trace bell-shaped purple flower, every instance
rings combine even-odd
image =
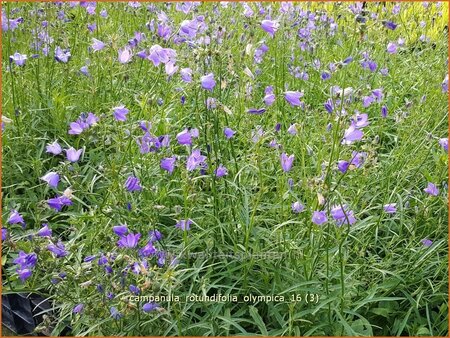
[[[84,304],[80,303],[81,304],[77,304],[73,309],[72,312],[76,314],[78,314],[82,313],[82,312],[84,308]]]
[[[113,232],[120,237],[125,235],[128,231],[127,225],[119,225],[117,226],[113,226]]]
[[[318,225],[320,225],[328,221],[328,219],[325,212],[323,211],[314,211],[313,214],[312,218],[312,222]]]
[[[65,256],[68,254],[68,250],[67,252],[64,245],[60,240],[55,246],[55,244],[51,244],[47,246],[47,249],[54,254],[56,258],[60,258]]]
[[[51,237],[52,235],[52,229],[50,229],[47,223],[43,223],[41,228],[37,233],[38,236],[41,237]]]
[[[190,230],[190,225],[194,223],[193,222],[191,219],[186,219],[188,220],[181,220],[176,223],[175,227],[176,227],[184,231],[186,231]]]
[[[103,49],[104,49],[105,45],[106,44],[99,40],[98,39],[92,38],[92,43],[91,48],[92,46],[93,51],[99,51]]]
[[[218,168],[215,171],[216,178],[217,177],[222,177],[227,175],[228,173],[228,171],[226,167],[224,167],[221,163]]]
[[[17,210],[13,209],[14,210],[11,210],[8,220],[8,223],[11,224],[22,224],[24,227],[25,223],[25,222],[22,216]]]
[[[71,56],[69,49],[64,50],[57,46],[55,50],[55,60],[62,63],[67,63],[69,60]]]
[[[289,156],[285,153],[282,153],[280,157],[281,165],[284,172],[288,172],[291,170],[293,163],[294,159],[294,155],[293,154]]]
[[[124,236],[121,237],[117,243],[117,245],[121,248],[132,248],[136,247],[138,243],[141,236],[140,232],[136,234],[130,233],[128,235]]]
[[[160,163],[160,165],[162,169],[167,171],[170,173],[171,173],[175,170],[176,157],[174,156],[171,157],[162,159]]]
[[[439,140],[439,144],[447,153],[448,151],[448,138],[440,138]]]
[[[57,187],[59,182],[60,176],[55,172],[50,172],[48,173],[42,177],[40,178],[43,180],[48,183],[49,186],[55,188]]]
[[[337,226],[340,226],[344,224],[352,225],[356,222],[356,218],[354,216],[353,211],[349,209],[347,205],[342,206],[338,205],[340,206],[335,206],[330,210],[331,215],[336,222]]]
[[[385,204],[383,207],[384,212],[385,212],[389,214],[393,214],[397,212],[396,205],[396,203],[392,203],[388,204]]]
[[[62,152],[62,148],[57,141],[52,142],[54,143],[48,144],[47,144],[46,148],[46,152],[51,154],[56,155],[60,154]]]
[[[121,64],[125,64],[130,62],[132,58],[132,54],[130,49],[127,47],[124,48],[119,50],[118,53],[118,60]]]
[[[188,83],[192,82],[192,70],[189,68],[184,68],[180,70],[181,79],[185,82]]]
[[[195,151],[194,149],[189,157],[188,157],[186,166],[188,171],[192,171],[199,167],[199,166],[203,166],[205,164],[206,156],[202,155],[199,149],[195,149]]]
[[[140,180],[137,178],[133,176],[129,176],[125,182],[125,184],[124,185],[128,192],[129,191],[131,192],[136,191],[140,191],[142,190],[142,186],[140,184]]]
[[[298,201],[297,201],[293,203],[292,202],[291,208],[294,213],[300,213],[304,211],[305,207],[305,206]]]
[[[201,84],[203,88],[207,90],[212,91],[216,84],[213,73],[210,73],[201,77]]]
[[[355,123],[352,123],[349,128],[345,130],[344,135],[342,142],[342,144],[347,144],[347,145],[351,144],[356,141],[361,140],[364,134],[363,133],[363,132],[356,128],[356,127]]]
[[[113,114],[114,118],[118,121],[126,121],[127,117],[126,116],[129,112],[129,110],[123,105],[112,108],[114,109],[113,110]]]
[[[438,196],[439,194],[439,189],[433,183],[429,182],[427,188],[424,189],[424,191],[428,194],[432,196]]]
[[[68,160],[71,162],[77,162],[79,159],[81,155],[83,150],[81,149],[77,150],[72,147],[68,148],[70,149],[65,150],[67,159]]]
[[[49,199],[47,202],[49,206],[50,207],[58,211],[61,211],[64,206],[69,206],[73,204],[73,202],[67,197],[63,195],[64,196],[58,196],[54,198]]]
[[[148,313],[157,309],[160,307],[159,304],[158,304],[154,302],[151,302],[144,304],[142,308],[144,312]]]
[[[271,35],[271,37],[274,37],[275,32],[277,31],[279,27],[279,23],[277,21],[269,20],[264,20],[261,22],[261,26],[263,30]]]
[[[14,62],[17,66],[24,66],[27,59],[27,55],[16,52],[11,57],[10,55],[10,60]]]
[[[301,104],[300,98],[303,97],[304,94],[302,92],[296,91],[289,91],[285,92],[285,98],[287,102],[293,106],[300,106]]]
[[[230,128],[229,127],[225,127],[224,130],[224,134],[227,139],[229,139],[233,137],[235,133],[235,131],[234,131]]]

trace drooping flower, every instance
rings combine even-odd
[[[113,226],[113,231],[116,235],[120,236],[120,237],[125,235],[128,231],[127,225],[119,225],[117,226]]]
[[[294,155],[293,154],[289,156],[285,153],[282,153],[280,157],[281,165],[284,172],[287,172],[291,170],[293,163],[294,159]]]
[[[163,236],[161,232],[157,230],[150,230],[148,236],[149,234],[149,237],[152,242],[154,241],[158,241],[162,240]]]
[[[184,231],[186,231],[190,230],[190,225],[194,223],[193,222],[191,219],[186,219],[188,220],[181,220],[176,223],[175,227],[180,229]]]
[[[48,183],[49,186],[55,188],[58,186],[59,181],[60,177],[58,173],[54,172],[50,172],[48,173],[42,177],[40,178],[43,180]]]
[[[342,205],[344,206],[335,206],[330,210],[331,215],[336,222],[337,226],[340,226],[346,224],[351,225],[355,223],[356,219],[352,210],[349,210],[348,206],[346,205]]]
[[[314,211],[313,214],[312,218],[312,222],[318,225],[320,225],[328,221],[328,219],[325,212],[323,211]]]
[[[114,109],[113,110],[113,114],[114,118],[118,121],[126,121],[127,117],[126,116],[129,112],[129,110],[123,105],[112,108]]]
[[[213,73],[210,73],[201,77],[201,84],[203,88],[207,90],[212,91],[216,84]]]
[[[154,302],[150,302],[143,305],[143,311],[147,313],[155,310],[159,308],[160,307],[159,304],[158,304]]]
[[[368,114],[357,114],[353,120],[354,124],[355,122],[355,127],[359,129],[360,128],[362,128],[368,125],[369,125],[368,116]]]
[[[343,139],[342,140],[342,144],[346,144],[347,145],[351,144],[356,141],[361,140],[364,134],[363,132],[356,128],[356,126],[354,122],[352,122],[349,128],[345,130]]]
[[[54,198],[49,199],[47,202],[49,206],[50,207],[58,211],[61,211],[64,206],[69,206],[73,204],[73,202],[67,197],[63,195],[62,196],[58,196]]]
[[[142,186],[140,184],[140,180],[137,178],[133,176],[129,176],[125,182],[125,184],[124,185],[127,190],[131,192],[136,191],[140,191],[142,190]]]
[[[429,247],[434,243],[429,239],[426,238],[424,239],[420,242],[424,245],[422,246]]]
[[[6,228],[2,227],[1,230],[2,228],[2,241],[5,241],[7,239],[8,235],[8,230]]]
[[[304,96],[303,92],[295,91],[288,91],[286,92],[285,93],[285,98],[287,102],[293,106],[300,106],[301,104],[300,98]]]
[[[345,173],[348,169],[350,165],[351,164],[347,161],[343,160],[339,160],[337,166],[340,172]]]
[[[185,128],[184,130],[176,135],[177,140],[180,145],[192,145],[192,134],[189,129]]]
[[[43,223],[41,228],[37,233],[38,236],[43,237],[51,237],[52,235],[52,231],[49,227],[47,223]]]
[[[365,160],[367,157],[367,153],[365,152],[361,152],[353,151],[350,163],[350,165],[354,166],[355,168],[359,168],[364,164]]]
[[[81,149],[77,150],[72,147],[69,147],[71,148],[65,150],[67,159],[68,160],[71,162],[77,162],[79,159],[81,155],[83,150]]]
[[[19,265],[21,270],[22,269],[32,269],[36,265],[38,258],[36,253],[32,252],[28,254],[21,250],[20,250],[18,254],[18,257],[13,260],[13,263]]]
[[[141,234],[140,233],[132,234],[134,233],[129,233],[129,234],[125,236],[125,235],[121,237],[117,243],[117,245],[121,248],[132,248],[136,247],[138,243],[141,236]]]
[[[83,310],[84,308],[84,304],[80,303],[75,306],[74,307],[72,312],[76,314],[80,314]]]
[[[396,203],[392,203],[388,204],[385,204],[383,207],[384,211],[389,214],[393,214],[397,212]]]
[[[140,290],[137,286],[133,285],[131,285],[130,284],[129,289],[131,293],[136,295],[140,294]]]
[[[92,44],[91,46],[94,51],[99,51],[103,49],[104,49],[105,45],[106,44],[96,38],[92,38]]]
[[[11,210],[8,220],[8,223],[11,224],[22,224],[23,227],[25,224],[25,222],[22,216],[17,210],[13,209],[14,210]]]
[[[167,171],[170,173],[172,173],[175,167],[176,160],[176,156],[172,156],[172,157],[162,159],[160,163],[160,165],[162,169]]]
[[[224,130],[224,134],[227,139],[231,139],[234,136],[235,132],[236,131],[234,131],[230,128],[229,127],[225,127]]]
[[[164,48],[158,45],[155,45],[150,48],[149,52],[148,59],[153,62],[154,66],[159,66],[161,63],[166,65],[170,64],[174,65],[176,61],[176,57],[177,55],[175,50],[173,49],[168,48]]]
[[[32,275],[32,270],[27,268],[23,268],[25,269],[17,269],[16,272],[17,272],[20,279],[23,282],[27,279]]]
[[[438,196],[439,192],[439,189],[433,183],[429,182],[427,188],[424,189],[425,192],[432,196]]]
[[[56,155],[60,154],[62,152],[62,148],[56,140],[53,143],[49,144],[47,144],[46,148],[46,152],[51,154]]]
[[[303,204],[302,205],[299,201],[295,201],[297,202],[292,203],[291,207],[293,212],[295,213],[299,213],[303,212],[305,208]]]
[[[387,21],[383,21],[383,25],[387,28],[391,30],[395,30],[397,26],[397,24],[392,21],[391,21],[385,20]]]
[[[279,27],[279,23],[277,21],[269,20],[263,20],[261,23],[261,25],[262,29],[268,33],[269,33],[273,38],[276,31],[277,31]]]
[[[47,246],[47,249],[54,254],[56,258],[59,258],[64,257],[68,254],[68,250],[67,252],[64,245],[60,240],[55,246],[55,244],[51,244]]]

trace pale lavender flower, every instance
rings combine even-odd
[[[67,159],[68,160],[71,162],[77,162],[79,159],[81,155],[83,150],[81,149],[77,150],[72,147],[69,147],[71,148],[65,150]]]
[[[113,114],[114,118],[118,121],[126,121],[127,117],[126,116],[129,112],[129,110],[123,105],[112,108],[114,110]]]
[[[299,213],[303,212],[305,208],[304,205],[297,201],[293,203],[292,203],[291,207],[293,212],[295,213]]]
[[[294,155],[293,154],[289,156],[285,153],[282,153],[280,157],[281,164],[283,171],[287,172],[291,170],[293,163],[294,159]]]
[[[261,25],[262,29],[268,33],[269,33],[273,38],[276,31],[277,31],[279,27],[279,23],[277,21],[269,20],[263,20],[261,23]]]
[[[304,94],[302,92],[294,91],[289,91],[285,92],[285,98],[287,102],[293,106],[300,106],[301,104],[300,98],[303,97]]]
[[[213,73],[210,73],[206,75],[201,77],[201,84],[203,88],[207,90],[212,91],[216,84]]]
[[[46,152],[51,154],[56,155],[60,154],[62,152],[62,148],[56,140],[53,143],[49,144],[47,144],[46,148]]]
[[[16,52],[11,57],[10,55],[10,60],[15,62],[14,63],[18,66],[24,66],[27,59],[27,55]]]
[[[124,49],[120,49],[118,52],[118,61],[123,64],[129,63],[130,62],[132,58],[132,54],[130,49],[126,47]]]
[[[50,187],[56,188],[58,185],[60,177],[56,172],[50,172],[48,173],[42,177],[40,178],[43,180],[47,182]]]
[[[327,222],[328,219],[324,211],[314,211],[313,214],[312,218],[312,222],[318,225],[320,225],[326,222]]]
[[[389,204],[385,204],[383,207],[384,211],[389,214],[393,214],[397,212],[396,205],[396,203],[391,203]]]
[[[424,189],[425,192],[432,196],[438,196],[439,192],[439,189],[433,183],[429,182],[427,188]]]
[[[96,38],[92,38],[92,44],[91,46],[94,51],[99,51],[103,49],[104,49],[105,45],[106,44]]]

